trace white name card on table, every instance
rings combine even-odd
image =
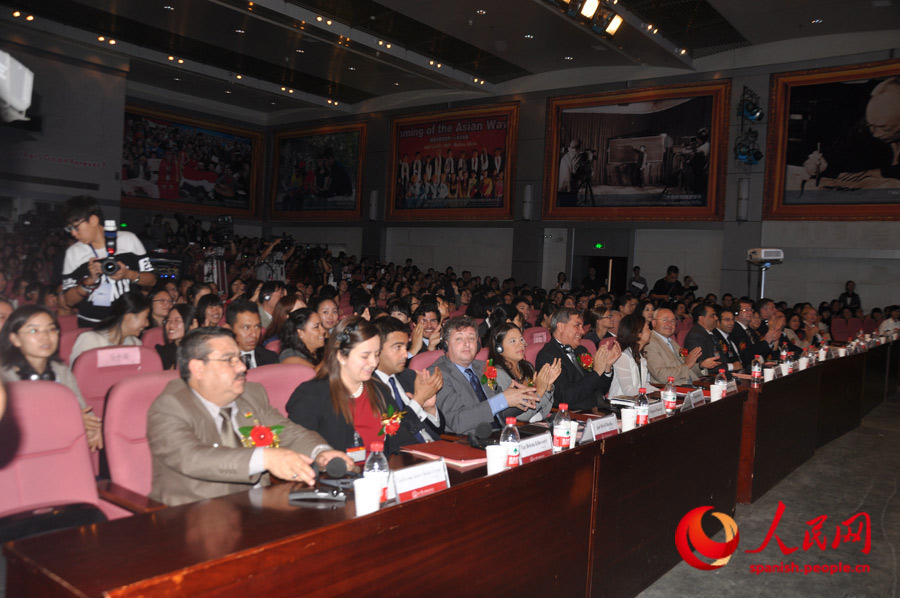
[[[401,503],[445,489],[450,487],[448,472],[445,461],[441,459],[392,471],[393,482],[398,502]]]
[[[532,338],[532,344],[540,343],[549,341],[549,332],[540,331],[535,333]]]
[[[701,388],[688,394],[685,401],[691,398],[691,408],[697,407],[706,404],[708,401],[708,399]]]
[[[119,346],[117,347],[104,349],[97,352],[97,367],[101,368],[128,365],[139,365],[141,362],[140,348],[136,346]]]
[[[617,418],[615,414],[611,414],[606,416],[598,418],[589,418],[585,425],[585,428],[580,443],[582,444],[619,434]]]
[[[655,420],[659,418],[665,418],[666,414],[664,405],[663,401],[658,401],[656,402],[650,402],[648,410],[648,420],[651,421]]]
[[[737,392],[738,390],[737,384],[735,380],[731,380],[727,382],[725,391],[724,395],[728,395]]]
[[[523,464],[529,463],[551,455],[552,453],[552,436],[550,432],[548,432],[534,436],[521,440],[519,446],[521,462]]]

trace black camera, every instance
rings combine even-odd
[[[106,220],[104,223],[104,237],[107,256],[100,261],[102,273],[107,276],[111,276],[118,272],[120,268],[119,264],[115,257],[117,246],[117,228],[115,220]]]

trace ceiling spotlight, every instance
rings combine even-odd
[[[564,60],[568,61],[572,61],[573,59],[573,57],[571,56],[566,56],[565,55]]]
[[[623,18],[609,9],[600,9],[592,22],[591,28],[596,33],[610,37],[614,36],[623,22]]]
[[[180,81],[182,80],[178,77],[176,77],[175,76],[174,81]]]
[[[623,19],[620,15],[614,14],[607,24],[605,28],[606,33],[611,36],[615,34],[622,23]]]
[[[437,68],[442,68],[442,64],[441,63],[437,63]]]
[[[654,28],[652,32],[654,35],[658,34],[658,28]]]
[[[26,18],[27,21],[32,21],[34,20],[34,16],[32,15],[27,15]]]
[[[580,12],[581,16],[589,20],[593,19],[599,8],[600,0],[585,0],[581,7]]]
[[[178,64],[183,64],[184,62],[184,60],[183,59],[179,59],[177,60]]]
[[[235,33],[242,34],[246,33],[245,32],[245,30],[241,29],[235,29]]]
[[[479,79],[476,77],[475,79],[474,77],[474,82],[477,83],[478,83]]]
[[[649,31],[653,29],[653,25],[648,23],[646,26],[646,29]]]
[[[338,101],[334,101],[334,105],[336,106],[340,103]]]
[[[389,43],[384,46],[388,49],[389,49],[393,46]]]
[[[236,79],[240,80],[241,78],[242,80],[242,75],[238,74],[236,75]]]
[[[332,25],[332,20],[327,20],[325,24],[329,26]]]
[[[103,36],[98,36],[97,40],[101,42],[105,41],[105,37]]]
[[[276,106],[276,102],[272,101],[269,103],[274,106],[275,104]]]
[[[483,80],[481,80],[480,83],[482,85],[484,85],[485,81]]]
[[[170,56],[172,55],[168,56],[168,60],[170,61],[174,61],[174,56]]]
[[[282,91],[286,91],[286,87],[283,87],[282,85],[281,90]]]
[[[383,40],[378,40],[378,42],[377,42],[379,46],[380,46],[384,44]]]
[[[686,49],[683,48],[679,50],[679,54],[681,55],[685,55],[686,53]]]
[[[323,21],[323,17],[321,16],[317,16],[316,19],[318,22],[322,22]]]
[[[395,82],[394,84],[395,86],[399,86],[400,84],[399,82]]]
[[[328,99],[327,102],[328,104],[332,104],[333,103],[331,99]]]
[[[225,92],[226,94],[230,94],[233,93],[229,90],[226,90]]]
[[[347,68],[349,69],[347,70],[354,71],[356,70],[356,67],[351,67],[353,66]]]
[[[529,33],[524,35],[525,39],[533,39],[534,37],[534,35]]]
[[[430,60],[429,63],[429,65],[433,66],[435,64],[434,60]]]
[[[21,12],[19,11],[14,11],[12,14],[13,17],[16,18],[20,17],[21,16]]]
[[[477,11],[476,9],[476,14],[481,15],[483,15],[482,16],[486,14],[486,11],[483,9],[478,9]]]
[[[110,45],[114,45],[116,44],[116,40],[112,39],[109,39],[108,42]]]
[[[169,11],[174,11],[174,7],[170,5],[165,5],[164,4],[163,9]]]
[[[814,24],[820,24],[824,21],[821,19],[816,18],[816,19],[811,20],[811,23]]]
[[[289,89],[288,92],[288,93],[293,94],[294,92],[294,90],[293,89]]]

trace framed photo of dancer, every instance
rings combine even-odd
[[[511,219],[515,176],[515,153],[518,125],[518,102],[483,107],[437,112],[393,119],[388,179],[390,196],[386,200],[388,220],[494,220]]]
[[[546,220],[721,220],[723,212],[727,150],[727,129],[731,82],[724,80],[681,85],[552,98],[548,102],[548,128],[546,137],[543,215]]]
[[[328,126],[277,133],[275,137],[275,181],[273,185],[272,214],[279,219],[310,220],[359,220],[361,212],[360,194],[362,186],[363,156],[366,140],[366,126],[363,122],[338,126]]]
[[[122,205],[126,207],[248,217],[258,217],[262,161],[262,135],[256,132],[127,105],[123,141],[122,174]]]
[[[764,218],[783,220],[900,220],[900,61],[893,60],[849,66],[772,74],[770,92]]]

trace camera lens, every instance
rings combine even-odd
[[[118,263],[115,259],[111,258],[105,258],[101,263],[101,268],[104,274],[108,276],[114,275],[120,268]]]

